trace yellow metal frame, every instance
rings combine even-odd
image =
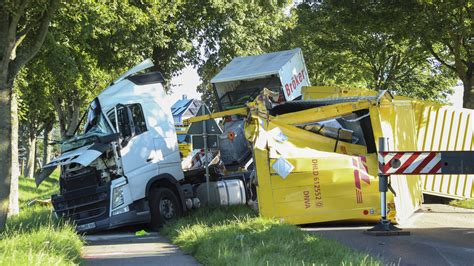
[[[434,114],[431,108],[440,109],[441,105],[398,96],[394,97],[382,97],[378,103],[365,100],[334,104],[271,117],[265,107],[265,92],[246,107],[192,118],[188,122],[196,122],[231,115],[241,115],[246,117],[245,134],[252,145],[258,184],[257,191],[260,215],[267,217],[275,217],[290,223],[300,224],[330,221],[377,221],[380,217],[380,195],[378,189],[378,169],[376,152],[368,153],[365,146],[340,141],[301,129],[298,125],[331,119],[362,110],[368,110],[375,146],[379,137],[389,138],[389,150],[417,150],[424,149],[427,143],[439,142],[442,134],[429,136],[425,133],[429,123],[436,124],[438,120],[438,112],[435,118],[429,118]],[[420,176],[408,176],[399,175],[391,177],[391,185],[397,194],[387,193],[389,212],[387,217],[393,221],[404,221],[418,208],[422,200],[422,180]],[[302,91],[304,100],[353,96],[377,96],[376,91],[334,87],[305,87]],[[461,125],[440,125],[441,131],[447,128],[458,138],[471,140],[462,147],[473,147],[473,133]],[[294,167],[288,175],[282,178],[273,167],[278,159],[284,159]],[[284,136],[286,140],[279,140],[275,135]],[[458,145],[445,144],[441,141],[442,145],[449,147]],[[449,111],[444,111],[443,122]],[[471,111],[467,118],[474,116]],[[466,127],[473,122],[466,122]],[[463,118],[467,115],[458,115]]]
[[[189,123],[198,122],[206,120],[218,118],[226,116],[235,115],[247,115],[248,113],[248,107],[241,107],[243,108],[239,108],[220,112],[213,113],[205,115],[197,116],[187,119],[186,122]]]

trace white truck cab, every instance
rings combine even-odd
[[[182,183],[184,178],[170,104],[166,99],[162,84],[164,80],[160,72],[136,73],[153,65],[151,61],[147,60],[133,68],[118,79],[95,98],[88,108],[83,130],[61,144],[62,155],[44,166],[37,180],[38,186],[58,165],[61,169],[60,182],[60,193],[51,197],[56,214],[71,219],[76,223],[78,231],[94,231],[108,229],[128,224],[152,222],[153,227],[159,227],[168,220],[178,217],[183,212],[200,204],[193,195],[191,185]]]

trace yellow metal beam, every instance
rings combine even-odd
[[[202,121],[212,119],[218,118],[231,115],[247,115],[248,113],[248,108],[246,107],[241,107],[243,108],[239,108],[220,112],[208,114],[206,115],[197,116],[187,119],[186,122],[190,123]]]
[[[274,121],[283,123],[288,124],[302,124],[324,120],[334,118],[342,115],[349,114],[355,111],[367,109],[373,104],[368,101],[360,101],[358,102],[353,102],[334,104],[328,106],[318,107],[297,112],[290,113],[277,116],[271,120]]]

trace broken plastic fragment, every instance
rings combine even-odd
[[[142,229],[143,230],[137,231],[136,230],[135,235],[138,236],[146,236],[151,234],[149,233]]]
[[[278,158],[272,166],[272,167],[276,172],[279,175],[284,179],[289,175],[294,168],[294,167],[289,161],[282,157]]]
[[[67,152],[56,158],[47,164],[43,166],[40,173],[35,176],[36,185],[39,186],[43,180],[50,176],[53,171],[55,170],[58,165],[65,165],[75,163],[79,164],[86,167],[90,164],[96,159],[104,153],[108,146],[107,144],[100,143],[96,143],[91,145],[85,146],[72,151]]]

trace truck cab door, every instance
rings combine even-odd
[[[140,104],[135,104],[123,105],[119,104],[113,109],[109,111],[107,115],[112,124],[120,136],[120,142],[122,162],[124,173],[127,178],[131,178],[138,177],[146,179],[158,175],[158,163],[156,159],[153,136],[152,135],[147,128],[142,108]]]

